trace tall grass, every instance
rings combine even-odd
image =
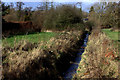
[[[89,37],[88,43],[84,53],[83,53],[81,58],[82,58],[78,68],[77,71],[77,73],[74,78],[80,79],[87,78],[120,78],[119,76],[118,69],[119,58],[118,60],[119,56],[120,57],[118,53],[118,50],[114,47],[112,42],[110,38],[108,37],[103,33],[99,32],[95,30],[96,31],[93,31],[91,35]]]
[[[61,72],[65,69],[65,66],[63,64],[69,65],[68,64],[70,63],[67,60],[73,58],[70,58],[74,56],[76,51],[78,51],[79,45],[78,46],[78,41],[80,40],[83,33],[84,32],[78,31],[71,31],[69,32],[64,32],[55,37],[51,38],[48,42],[44,43],[42,42],[38,44],[36,44],[24,41],[20,43],[14,47],[13,48],[9,47],[3,47],[2,51],[3,57],[2,55],[3,63],[3,78],[4,80],[23,79],[35,80],[44,79],[44,80],[47,79],[58,80],[62,79],[62,77],[60,73]],[[64,60],[64,59],[68,59],[66,60]]]

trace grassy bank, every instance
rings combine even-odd
[[[85,52],[82,54],[81,59],[79,66],[77,70],[77,73],[75,74],[73,79],[77,79],[80,80],[78,79],[89,78],[105,78],[103,79],[110,78],[120,78],[119,76],[118,69],[118,65],[120,58],[120,57],[117,50],[119,49],[117,47],[116,49],[113,45],[112,40],[103,33],[99,32],[100,33],[97,33],[93,31],[91,35],[89,37],[88,44],[87,42],[87,47],[85,48]]]
[[[120,45],[119,47],[120,43],[120,36],[119,38],[120,32],[116,31],[117,32],[110,30],[112,29],[102,29],[102,33],[103,31],[112,41],[114,47],[118,49],[118,52],[120,52]]]
[[[3,46],[14,46],[14,44],[18,43],[22,40],[23,40],[33,43],[38,43],[42,41],[45,42],[49,40],[51,38],[57,35],[57,33],[53,32],[42,32],[38,33],[34,33],[25,35],[18,35],[8,38],[6,38],[2,40]]]
[[[11,80],[15,79],[19,80],[24,79],[34,80],[38,80],[42,79],[43,80],[48,79],[55,80],[59,80],[63,78],[61,74],[62,74],[63,70],[64,72],[70,64],[70,60],[74,58],[77,51],[78,53],[80,46],[81,43],[82,45],[81,39],[82,41],[83,32],[81,31],[71,31],[69,32],[64,32],[55,37],[51,38],[48,42],[35,44],[34,43],[26,42],[25,41],[16,46],[12,48],[10,47],[6,47],[2,49],[2,51],[3,57],[2,55],[3,63],[3,79],[6,80]],[[42,46],[44,47],[41,47]],[[67,66],[64,66],[65,65]]]
[[[120,40],[119,37],[118,33],[119,35],[120,33],[120,32],[115,32],[110,30],[112,29],[103,29],[102,31],[113,40]]]

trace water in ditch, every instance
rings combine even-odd
[[[81,60],[81,56],[85,49],[85,48],[87,45],[88,38],[89,34],[87,32],[85,39],[84,40],[84,44],[82,45],[80,50],[78,54],[77,52],[77,57],[76,57],[74,62],[70,62],[71,64],[69,69],[64,73],[62,74],[66,75],[64,77],[65,80],[69,80],[72,79],[73,75],[75,74]]]

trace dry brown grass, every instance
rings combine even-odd
[[[84,53],[83,52],[82,59],[77,70],[77,75],[76,73],[73,79],[77,78],[79,80],[79,79],[88,78],[120,78],[118,75],[119,75],[118,70],[118,63],[119,63],[116,59],[118,56],[117,49],[115,49],[113,45],[111,40],[103,33],[100,32],[100,31],[94,30],[96,31],[93,31],[91,35],[89,37],[88,43]]]
[[[54,64],[59,60],[60,62],[61,55],[64,56],[65,54],[69,55],[73,55],[70,53],[77,50],[74,48],[76,48],[79,46],[75,44],[80,40],[82,33],[81,31],[74,31],[76,32],[70,31],[72,32],[67,32],[61,33],[58,37],[52,38],[47,42],[45,43],[41,43],[43,42],[36,44],[33,43],[33,44],[26,41],[22,41],[13,48],[9,47],[3,47],[2,51],[3,57],[3,79],[6,80],[12,80],[16,79],[19,80],[23,79],[36,80],[49,78],[50,79],[61,79],[61,76],[60,76],[58,71],[56,67],[58,65]],[[70,48],[71,50],[71,52],[68,52],[69,50]]]

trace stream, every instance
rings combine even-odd
[[[89,34],[87,32],[85,39],[84,37],[84,41],[83,46],[82,44],[80,51],[79,49],[79,53],[77,53],[77,57],[76,57],[74,62],[70,62],[71,64],[67,71],[64,73],[63,72],[64,78],[66,80],[71,80],[74,74],[75,74],[81,60],[81,56],[85,49],[85,48],[87,45],[88,38]]]

